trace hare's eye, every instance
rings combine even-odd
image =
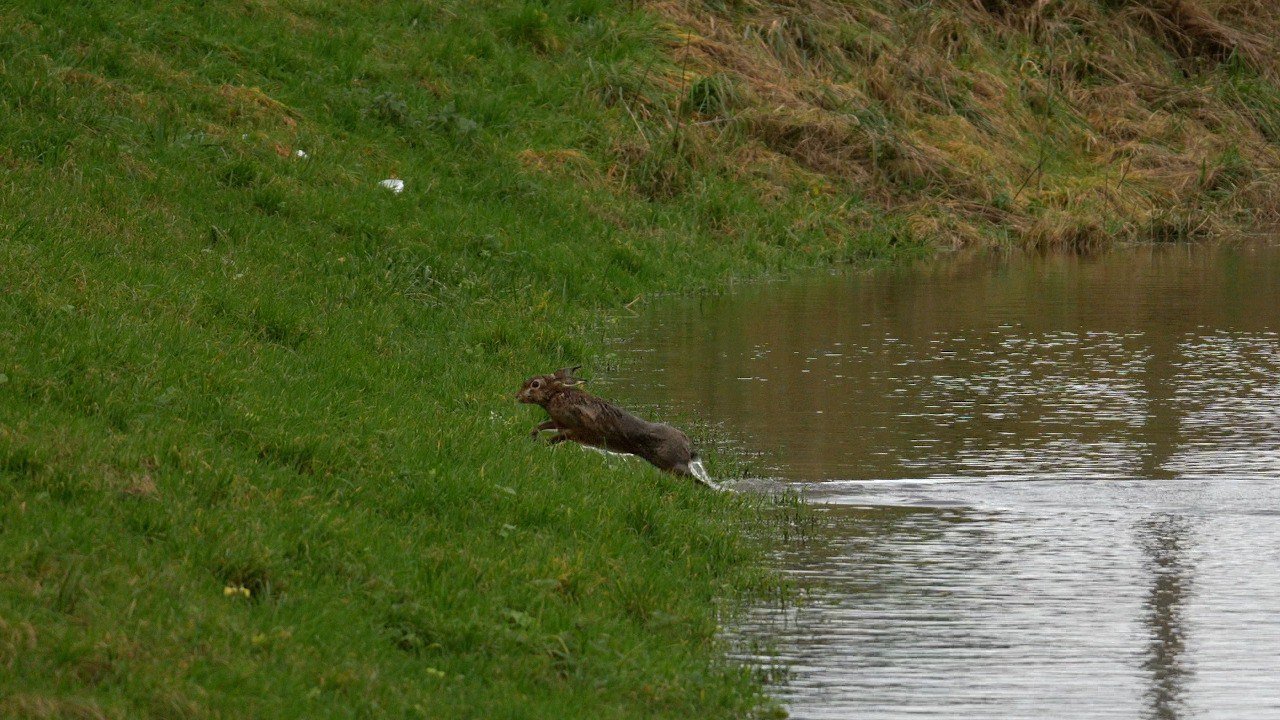
[[[542,384],[540,380],[534,380],[531,384],[532,389],[537,389],[541,387]]]

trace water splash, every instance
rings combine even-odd
[[[702,463],[701,459],[695,458],[689,464],[689,470],[696,480],[714,490],[723,491],[723,487],[712,479]]]
[[[718,483],[711,477],[700,459],[695,458],[688,465],[689,471],[698,482],[716,491],[725,491],[725,487]],[[639,460],[637,456],[627,453],[622,453],[587,445],[579,445],[583,448],[606,456],[625,459],[632,461]]]

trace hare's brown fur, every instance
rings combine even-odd
[[[543,430],[559,431],[549,440],[553,444],[569,440],[611,451],[639,456],[660,469],[677,475],[695,477],[689,465],[698,457],[687,435],[670,425],[645,421],[612,404],[577,387],[580,383],[572,374],[578,368],[564,368],[552,374],[535,376],[526,380],[516,397],[520,402],[540,405],[548,412],[550,419],[537,426],[531,434],[534,438]]]

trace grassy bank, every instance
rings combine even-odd
[[[524,2],[53,3],[23,0],[0,11],[0,716],[37,717],[740,717],[766,709],[752,673],[722,661],[714,631],[725,603],[772,587],[754,540],[758,506],[586,453],[535,446],[524,435],[538,417],[511,397],[524,377],[601,353],[600,326],[638,296],[717,285],[728,277],[919,253],[954,241],[1083,244],[1053,227],[1138,237],[1173,216],[1173,234],[1191,235],[1267,214],[1277,112],[1268,45],[1243,25],[1241,52],[1186,51],[1135,4],[1069,3],[1088,19],[956,2],[924,10],[877,2],[843,4]],[[1079,87],[1135,95],[1134,118],[1156,107],[1168,132],[1119,127],[1128,154],[1109,158],[1086,113],[1120,124],[1122,118],[1040,62],[1034,75],[1020,54],[1043,52],[1068,25],[1107,39],[1110,13],[1127,23],[1113,48],[1144,68],[1146,82],[1111,80],[1112,64]],[[951,21],[943,42],[919,41],[940,17]],[[393,176],[406,184],[399,195],[377,185]],[[1152,161],[1178,157],[1175,173]]]
[[[688,154],[699,162],[754,176],[760,186],[802,176],[818,192],[849,198],[841,208],[848,224],[862,228],[888,212],[914,237],[950,245],[987,244],[1080,249],[1121,241],[1173,241],[1206,237],[1280,219],[1276,172],[1280,165],[1280,7],[1265,0],[961,0],[931,3],[878,0],[785,3],[768,0],[665,1],[655,5],[680,31],[670,48],[690,77],[668,79],[667,85],[688,84],[685,105],[697,118],[686,126]]]

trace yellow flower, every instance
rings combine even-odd
[[[241,586],[233,586],[229,585],[229,586],[224,587],[224,596],[230,597],[239,595],[247,598],[251,596],[251,592],[248,588]]]

